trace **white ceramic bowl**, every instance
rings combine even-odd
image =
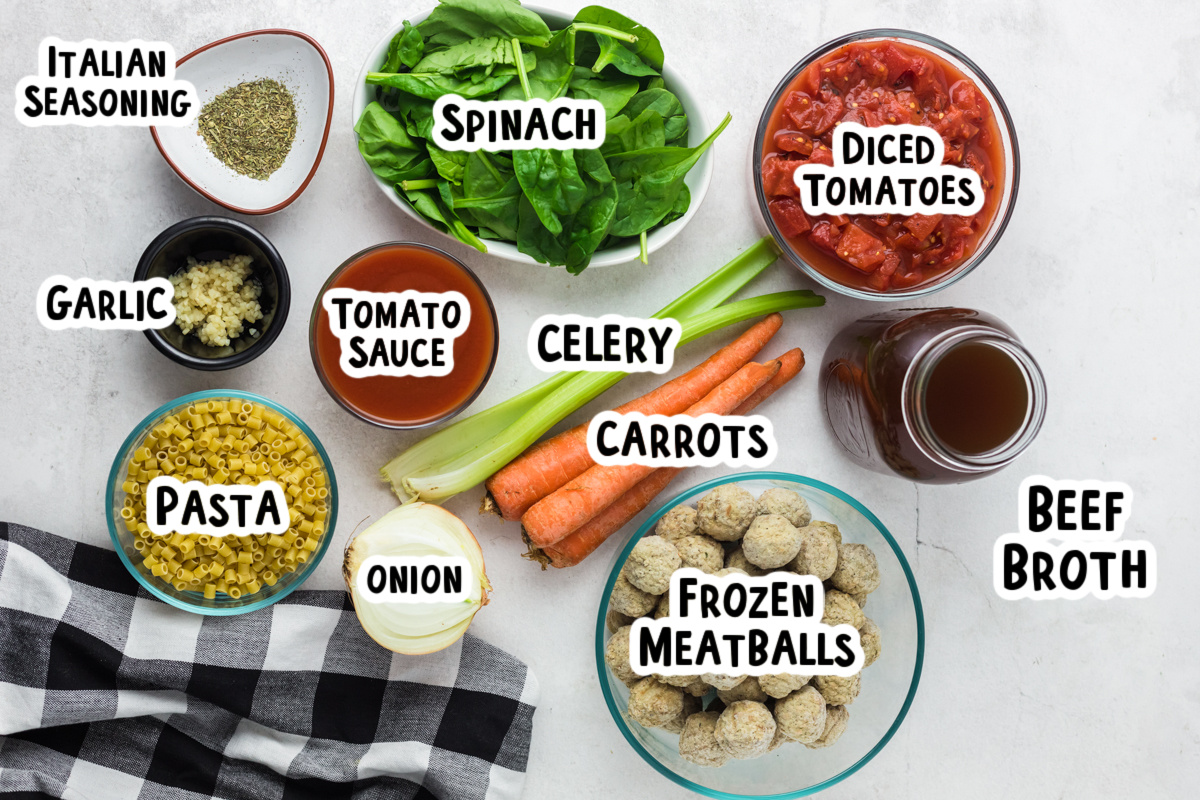
[[[242,33],[207,44],[179,60],[175,77],[194,84],[201,107],[224,91],[244,81],[272,78],[286,86],[295,98],[298,126],[293,146],[282,166],[265,180],[258,180],[236,173],[218,160],[207,148],[195,122],[188,126],[150,128],[157,147],[169,165],[189,186],[208,199],[232,211],[250,215],[275,213],[289,205],[304,191],[319,166],[330,129],[334,95],[333,69],[323,49],[314,39],[297,31],[271,29]]]
[[[647,238],[647,252],[652,253],[664,246],[683,230],[701,205],[709,186],[713,168],[712,150],[720,144],[719,139],[701,157],[684,180],[692,196],[688,210],[680,219],[651,231]],[[678,97],[689,118],[688,144],[693,147],[703,141],[711,131],[698,98],[670,66],[670,53],[662,73],[665,87]],[[384,62],[389,44],[403,24],[398,24],[383,36],[371,50],[359,74],[353,93],[351,129],[358,121],[367,105],[374,100],[374,87],[365,83],[366,73],[374,71]],[[641,252],[636,243],[596,250],[588,267],[610,266],[635,261]],[[381,191],[408,216],[453,242],[455,246],[473,250],[454,238],[436,229],[399,197],[394,187],[371,172],[372,178]],[[536,260],[518,250],[515,243],[485,240],[488,253],[513,262],[540,265]],[[524,4],[526,8],[539,14],[554,31],[569,25],[573,18],[559,12],[534,5]],[[407,17],[414,25],[425,19],[428,13]]]

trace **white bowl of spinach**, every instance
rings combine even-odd
[[[358,79],[353,111],[359,149],[379,188],[406,214],[464,244],[514,262],[560,265],[577,274],[586,268],[643,260],[678,234],[694,214],[707,190],[712,172],[711,145],[729,120],[710,130],[704,122],[694,95],[664,62],[662,45],[651,31],[618,13],[597,5],[582,9],[573,20],[553,11],[506,0],[443,0],[430,14],[394,28],[372,50]],[[606,109],[606,141],[600,150],[457,153],[439,150],[430,140],[433,100],[447,92],[478,99],[582,97],[597,99]]]

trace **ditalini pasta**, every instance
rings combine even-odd
[[[151,574],[179,591],[197,591],[210,600],[222,594],[234,599],[254,594],[308,561],[320,545],[329,511],[328,476],[311,441],[295,423],[273,409],[247,401],[234,399],[200,401],[158,422],[133,454],[122,486],[125,496],[119,517],[134,537],[132,546]],[[161,475],[172,475],[184,481],[195,480],[211,485],[256,484],[263,480],[276,480],[286,492],[290,522],[287,533],[216,537],[178,532],[166,537],[153,534],[146,523],[146,493],[151,480]]]

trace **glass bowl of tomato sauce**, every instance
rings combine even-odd
[[[752,155],[754,190],[765,224],[794,265],[818,282],[838,292],[861,299],[890,300],[920,297],[941,289],[964,277],[992,251],[1007,225],[1018,191],[1020,163],[1017,136],[1009,112],[995,86],[971,60],[948,44],[919,33],[893,29],[872,29],[849,34],[822,45],[799,62],[777,85],[760,119]],[[833,129],[847,120],[869,127],[896,124],[926,125],[942,137],[945,148],[943,164],[969,168],[979,174],[984,192],[983,208],[973,215],[873,214],[812,215],[804,210],[793,174],[800,163],[833,164]]]
[[[490,296],[481,281],[465,264],[439,249],[418,243],[392,242],[372,246],[351,256],[330,275],[316,297],[311,315],[309,337],[311,357],[319,379],[334,400],[353,415],[381,427],[401,430],[427,427],[455,416],[472,403],[488,382],[496,361],[499,341],[497,315]],[[379,374],[362,377],[348,374],[341,364],[343,343],[333,331],[329,312],[323,302],[327,290],[341,288],[373,293],[373,299],[391,301],[405,292],[460,294],[470,307],[467,326],[449,345],[453,368],[444,375],[397,375]],[[379,353],[368,344],[355,356],[397,358],[397,348],[384,348]],[[430,349],[419,350],[414,343],[410,357],[428,359]],[[401,302],[390,322],[404,321],[406,313]],[[418,319],[428,311],[418,308],[415,312]]]

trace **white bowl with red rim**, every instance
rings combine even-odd
[[[321,161],[329,133],[334,97],[333,69],[323,48],[308,34],[284,29],[268,29],[241,33],[206,44],[178,60],[175,78],[193,83],[201,108],[221,93],[241,83],[261,79],[273,79],[284,85],[294,97],[298,124],[293,144],[281,167],[263,181],[237,173],[214,157],[199,134],[197,121],[182,127],[150,127],[154,141],[167,163],[187,185],[211,201],[237,213],[256,215],[275,213],[294,202],[310,183]]]

